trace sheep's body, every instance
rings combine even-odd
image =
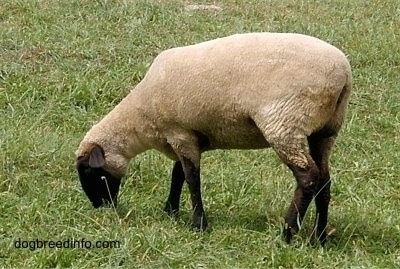
[[[306,138],[318,133],[327,137],[335,137],[343,122],[351,86],[351,69],[345,55],[338,49],[316,38],[297,34],[255,33],[234,35],[194,45],[166,50],[157,56],[143,80],[101,121],[88,132],[77,151],[77,156],[84,156],[91,144],[96,144],[103,148],[105,153],[105,170],[117,176],[124,176],[129,161],[132,157],[148,149],[155,148],[176,161],[186,159],[198,167],[201,152],[213,149],[254,149],[272,146],[285,163],[291,168],[308,169],[315,166],[314,160],[306,151],[304,144]],[[303,182],[312,182],[309,175]],[[328,156],[333,139],[327,148]]]

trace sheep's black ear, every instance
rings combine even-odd
[[[89,156],[89,167],[94,168],[99,168],[104,166],[105,162],[105,158],[104,151],[100,146],[96,145],[91,149]]]

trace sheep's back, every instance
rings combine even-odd
[[[259,129],[263,126],[279,124],[279,117],[289,114],[304,116],[298,123],[306,126],[301,127],[305,133],[309,133],[314,129],[318,128],[332,115],[337,100],[349,76],[350,69],[347,59],[340,50],[316,38],[297,34],[257,33],[259,34],[241,34],[209,41],[194,45],[166,50],[157,57],[143,80],[137,88],[138,94],[144,99],[150,114],[161,128],[183,128],[196,130],[204,133],[214,141],[215,147],[222,148],[255,148],[267,146]],[[299,120],[291,115],[287,120]]]

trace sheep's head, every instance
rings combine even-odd
[[[76,168],[78,172],[80,181],[83,189],[94,207],[97,208],[104,205],[110,204],[116,206],[117,204],[117,197],[121,181],[121,177],[115,177],[104,169],[105,161],[105,156],[103,148],[96,144],[92,144],[83,155],[77,157],[76,164]]]

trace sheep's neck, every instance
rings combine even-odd
[[[127,103],[126,97],[121,104],[112,111],[116,116],[112,121],[114,123],[108,126],[112,126],[112,131],[114,138],[119,141],[118,150],[120,152],[129,160],[139,154],[145,151],[149,148],[138,133],[138,127],[141,123],[139,112],[135,103],[130,101],[130,99]],[[131,97],[130,95],[127,97]]]

